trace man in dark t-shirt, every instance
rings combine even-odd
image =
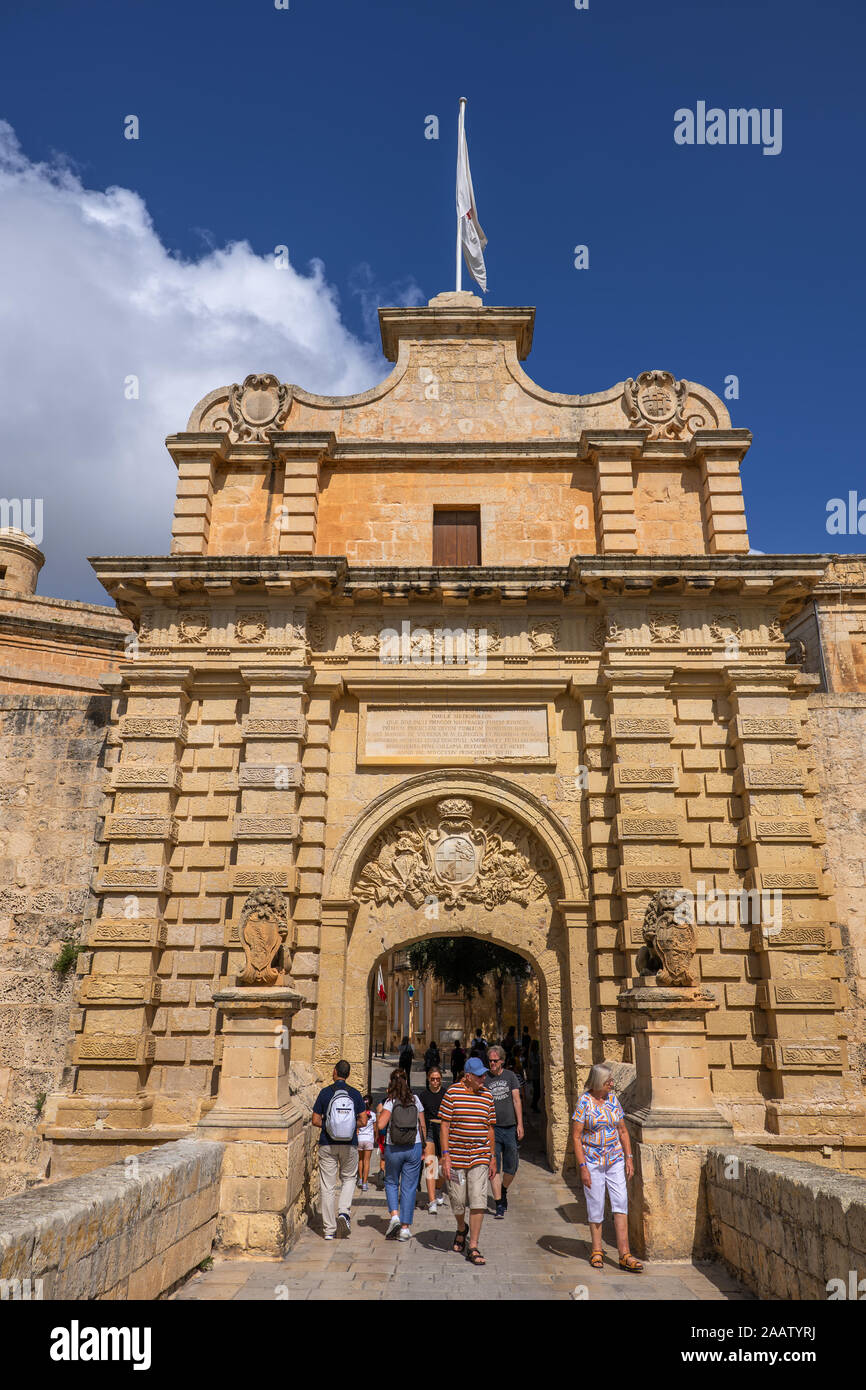
[[[518,1143],[524,1136],[520,1083],[516,1075],[504,1067],[505,1055],[503,1047],[497,1044],[488,1048],[489,1068],[484,1082],[493,1099],[496,1115],[494,1131],[497,1174],[491,1181],[496,1202],[495,1216],[499,1219],[504,1218],[508,1204],[507,1192],[516,1174],[519,1160]]]
[[[334,1239],[339,1224],[341,1234],[349,1236],[351,1227],[351,1209],[358,1169],[357,1123],[365,1119],[367,1113],[363,1098],[357,1090],[347,1084],[350,1066],[345,1060],[340,1060],[334,1068],[332,1084],[323,1088],[314,1102],[312,1117],[313,1126],[320,1129],[318,1152],[321,1210],[325,1239]],[[343,1107],[344,1115],[343,1127],[349,1129],[349,1120],[345,1113],[350,1104],[354,1111],[354,1120],[351,1124],[351,1132],[344,1138],[334,1138],[327,1128],[327,1119],[329,1108],[337,1093],[344,1093],[348,1098]],[[339,1186],[339,1205],[336,1199]]]

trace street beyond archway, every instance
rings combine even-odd
[[[315,1218],[283,1261],[216,1258],[213,1269],[195,1275],[174,1297],[181,1300],[403,1300],[407,1301],[458,1300],[467,1297],[501,1300],[739,1300],[751,1297],[719,1264],[648,1264],[643,1275],[628,1275],[619,1269],[611,1222],[605,1226],[605,1268],[596,1272],[588,1264],[590,1245],[584,1200],[573,1186],[549,1170],[544,1154],[541,1116],[532,1116],[505,1220],[494,1220],[492,1203],[482,1231],[481,1249],[489,1263],[477,1270],[450,1249],[455,1227],[447,1202],[434,1217],[427,1212],[426,1194],[419,1192],[411,1242],[384,1239],[388,1217],[375,1154],[369,1190],[355,1193],[350,1237],[325,1242]],[[382,1094],[395,1058],[374,1063],[374,1091],[377,1098]],[[415,1070],[412,1079],[414,1090],[423,1084],[423,1072]]]

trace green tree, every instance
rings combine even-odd
[[[420,979],[431,976],[440,982],[448,993],[462,994],[467,1001],[483,991],[487,978],[491,976],[495,995],[497,1035],[501,1037],[503,1032],[504,988],[508,980],[524,981],[531,975],[531,967],[523,957],[494,943],[470,936],[432,938],[411,946],[407,952],[410,966]]]

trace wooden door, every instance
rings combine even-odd
[[[434,566],[480,566],[480,514],[478,510],[462,510],[435,508],[434,512],[433,533],[433,553],[432,562]]]

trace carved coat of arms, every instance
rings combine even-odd
[[[245,968],[238,977],[238,984],[272,986],[279,982],[283,973],[278,957],[288,930],[286,902],[281,890],[272,888],[261,888],[250,893],[244,902],[239,929],[239,935],[245,956]]]
[[[697,941],[691,905],[690,895],[681,890],[665,889],[656,893],[647,905],[643,925],[644,946],[637,954],[636,967],[639,973],[656,975],[657,983],[664,986],[693,987],[698,983],[692,967],[692,961],[697,949]]]
[[[472,801],[455,796],[437,802],[435,824],[422,809],[399,819],[372,843],[371,852],[358,877],[353,892],[358,901],[394,904],[403,899],[415,908],[434,898],[446,907],[461,907],[478,902],[489,911],[509,901],[525,906],[544,896],[548,889],[545,873],[552,866],[536,854],[527,830],[509,817],[493,813],[480,823],[476,823]]]

